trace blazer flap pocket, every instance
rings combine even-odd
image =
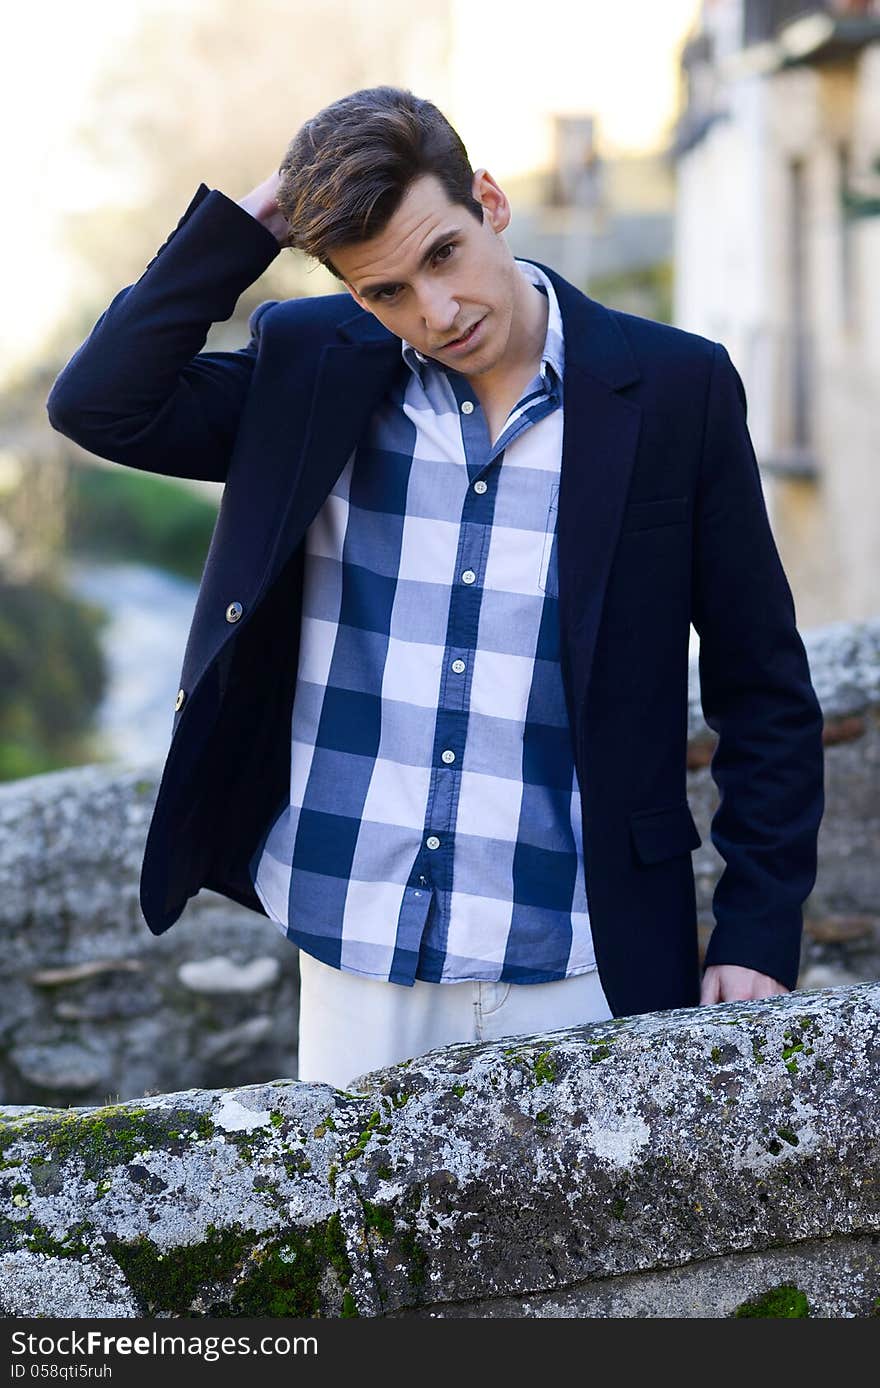
[[[630,816],[631,833],[637,856],[642,863],[650,864],[692,851],[701,844],[702,840],[693,818],[687,800],[667,807],[636,812]]]
[[[630,531],[665,526],[685,521],[687,517],[688,496],[680,496],[630,503],[625,510],[623,522],[623,531]]]

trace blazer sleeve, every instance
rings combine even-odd
[[[707,724],[719,735],[710,770],[721,796],[710,827],[711,840],[726,863],[712,898],[715,923],[703,964],[738,964],[771,976],[791,990],[797,985],[803,924],[802,906],[816,879],[818,831],[824,808],[823,718],[796,623],[793,599],[771,531],[756,458],[747,426],[747,406],[743,383],[724,346],[714,342],[695,509],[692,620],[700,638],[699,667],[702,709]]]
[[[138,280],[119,291],[54,382],[46,406],[51,426],[93,454],[137,469],[174,476],[224,482],[259,348],[260,319],[275,301],[264,301],[250,316],[248,345],[236,351],[201,352],[212,323],[229,319],[242,292],[263,272],[281,249],[274,236],[237,203],[202,183],[177,225]]]

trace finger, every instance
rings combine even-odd
[[[720,992],[718,975],[714,970],[710,970],[704,975],[701,988],[701,1005],[709,1005],[718,1001],[720,996]]]

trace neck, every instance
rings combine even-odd
[[[530,377],[538,371],[546,338],[549,310],[549,300],[522,271],[515,265],[515,291],[510,333],[506,351],[502,360],[488,372],[479,374],[476,380],[484,391],[503,393],[510,381],[519,382],[525,377]]]

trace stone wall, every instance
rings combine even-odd
[[[269,920],[205,891],[192,901],[173,929],[157,939],[150,933],[140,909],[138,891],[141,859],[161,769],[112,765],[70,769],[0,786],[0,923],[4,944],[0,975],[0,1102],[49,1104],[96,1103],[197,1086],[214,1087],[297,1073],[298,968],[295,949]]]
[[[7,1108],[0,1111],[0,1314],[7,1317],[597,1317],[876,1316],[880,1311],[880,985],[866,984],[622,1019],[493,1043],[460,1043],[354,1080],[349,1091],[286,1079],[212,1092],[197,1088],[100,1109]]]
[[[72,769],[0,785],[0,926],[5,941],[0,976],[0,1101],[18,1105],[98,1104],[172,1091],[252,1084],[296,1075],[298,975],[296,951],[269,920],[205,890],[192,900],[171,932],[152,937],[139,909],[138,882],[144,842],[162,768],[112,765]],[[819,881],[807,905],[801,988],[848,984],[880,977],[880,777],[880,620],[852,625],[839,624],[805,635],[815,685],[825,714],[827,807],[820,835]],[[691,668],[688,797],[704,842],[694,855],[701,933],[704,943],[712,924],[711,897],[722,863],[708,836],[717,797],[709,766],[714,739],[701,718],[696,663]]]

